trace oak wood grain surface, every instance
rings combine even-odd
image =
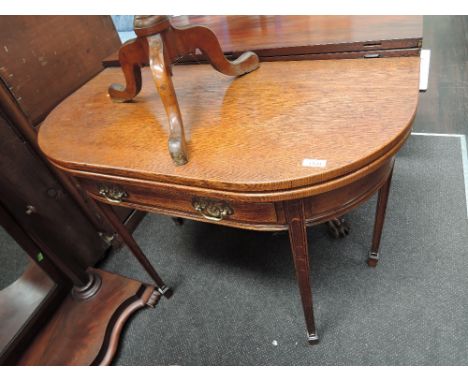
[[[313,225],[325,222],[334,217],[342,215],[366,200],[378,190],[387,179],[393,163],[392,157],[399,148],[379,160],[374,162],[372,168],[368,166],[362,171],[354,172],[352,178],[346,177],[340,178],[340,182],[328,182],[312,188],[312,193],[299,195],[294,192],[272,192],[272,198],[278,202],[265,202],[269,199],[261,194],[251,193],[247,195],[251,198],[242,201],[244,194],[220,191],[214,196],[214,200],[222,200],[228,203],[232,210],[231,214],[213,223],[245,229],[267,231],[285,230],[287,227],[281,200],[291,200],[299,197],[308,196],[305,200],[305,218],[308,225]],[[193,198],[213,197],[208,190],[180,189],[176,188],[172,185],[148,184],[140,184],[134,180],[123,181],[115,179],[108,183],[99,177],[93,176],[79,179],[81,185],[89,194],[93,198],[103,203],[109,203],[108,199],[102,196],[99,191],[104,187],[111,187],[117,185],[127,193],[123,200],[117,204],[141,210],[207,222],[214,222],[201,214],[193,206]],[[308,189],[300,188],[301,193],[308,192]]]
[[[192,159],[186,166],[175,167],[166,150],[168,128],[163,107],[151,81],[149,70],[143,70],[143,90],[133,103],[113,104],[105,92],[109,83],[123,81],[120,69],[107,69],[68,98],[51,113],[40,128],[39,145],[48,158],[63,168],[126,177],[238,192],[278,190],[317,184],[355,171],[381,157],[407,135],[416,110],[418,95],[419,57],[367,60],[305,61],[263,63],[257,71],[233,80],[215,72],[207,65],[175,67],[173,77],[186,127],[189,154]],[[325,168],[304,167],[302,163],[305,158],[327,160]]]

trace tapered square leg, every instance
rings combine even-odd
[[[284,203],[284,207],[289,229],[289,235],[290,241],[296,276],[299,288],[306,323],[307,333],[307,339],[310,344],[317,344],[319,341],[315,325],[311,287],[307,239],[303,200],[292,200]]]
[[[117,233],[128,247],[131,252],[139,262],[154,281],[157,287],[159,293],[169,299],[173,295],[173,291],[168,287],[165,284],[155,269],[149,261],[133,237],[114,212],[110,205],[101,202],[96,204],[99,209],[108,220]]]
[[[367,263],[371,267],[376,267],[380,256],[380,245],[382,233],[386,212],[393,171],[393,167],[386,181],[380,189],[378,193],[378,199],[377,203],[375,219],[373,235],[372,244]]]

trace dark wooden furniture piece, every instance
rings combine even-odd
[[[18,362],[19,365],[109,365],[116,351],[121,330],[125,322],[132,313],[146,305],[154,307],[159,299],[159,294],[153,292],[155,288],[130,279],[100,270],[93,270],[102,280],[102,286],[95,298],[90,298],[83,301],[77,301],[70,293],[43,330],[39,333]]]
[[[254,51],[262,61],[302,60],[325,59],[418,56],[422,41],[422,16],[416,16],[247,16],[179,16],[171,18],[171,22],[175,27],[182,28],[192,25],[208,26],[216,35],[225,55],[230,59],[235,59],[247,51]],[[198,63],[207,61],[207,57],[200,51],[178,58],[177,63]],[[107,67],[119,65],[118,52],[116,51],[104,60],[103,64]]]
[[[134,28],[138,37],[124,44],[119,51],[119,61],[125,76],[126,87],[119,84],[112,84],[109,88],[109,95],[114,102],[129,102],[140,92],[142,84],[141,72],[140,67],[149,64],[152,72],[154,81],[168,117],[169,127],[168,150],[175,164],[179,166],[186,164],[188,160],[183,123],[173,83],[171,79],[172,73],[171,64],[179,58],[195,52],[198,48],[205,54],[214,68],[225,75],[240,76],[258,68],[259,62],[258,57],[255,53],[247,52],[233,62],[228,61],[224,56],[216,37],[210,29],[202,26],[180,28],[172,27],[169,16],[135,16],[134,23]]]
[[[100,260],[108,251],[110,243],[117,245],[119,240],[112,227],[91,199],[79,188],[74,180],[53,166],[44,157],[37,144],[37,128],[52,108],[102,70],[102,59],[121,46],[110,16],[1,16],[0,21],[0,38],[2,42],[0,76],[0,206],[3,206],[0,223],[35,262],[17,282],[0,293],[0,346],[0,364],[13,364],[38,332],[46,336],[50,325],[41,330],[50,318],[57,324],[59,317],[64,317],[71,322],[92,317],[101,330],[105,332],[105,341],[100,337],[94,337],[86,354],[88,358],[73,358],[65,351],[61,352],[62,362],[89,362],[107,363],[114,351],[119,330],[131,312],[137,308],[136,303],[154,305],[159,292],[152,294],[154,288],[119,276],[105,274],[88,268]],[[131,231],[145,214],[117,207],[118,218]],[[74,334],[84,339],[83,333],[72,326],[63,326],[63,335],[46,340],[53,346],[58,346],[57,340],[71,339]],[[80,351],[79,342],[70,343],[69,350]],[[61,303],[74,285],[74,296]],[[72,310],[65,317],[62,313],[65,305]],[[34,306],[42,296],[44,302],[38,307]],[[39,272],[43,269],[51,280]],[[113,299],[112,303],[106,302],[110,295]]]
[[[23,229],[0,201],[0,229],[4,229],[19,245],[31,259],[23,274],[14,282],[0,291],[0,364],[14,364],[21,353],[34,336],[64,297],[69,289],[69,282],[52,263],[49,258],[45,257],[34,241]]]
[[[142,74],[143,86],[137,102],[115,105],[108,98],[106,90],[109,83],[120,82],[122,78],[120,68],[105,70],[59,105],[48,117],[40,129],[39,146],[54,165],[75,177],[92,198],[104,205],[118,205],[174,216],[247,229],[271,231],[288,230],[305,317],[309,343],[317,343],[318,337],[313,315],[309,273],[306,227],[336,218],[362,203],[375,193],[379,193],[373,242],[368,262],[372,266],[376,266],[386,206],[395,156],[409,135],[418,100],[419,57],[399,57],[370,60],[348,60],[264,62],[258,70],[233,80],[215,72],[207,65],[174,66],[174,83],[187,133],[190,162],[183,166],[175,166],[165,150],[167,125],[164,108],[151,86],[151,72],[145,68]],[[142,255],[131,235],[122,237],[136,256]],[[120,233],[125,229],[115,217],[111,222]],[[114,212],[105,206],[109,216]]]
[[[52,365],[72,365],[109,364],[116,350],[121,329],[130,315],[138,309],[146,305],[154,307],[159,299],[160,293],[152,286],[109,273],[91,269],[85,271],[83,265],[68,253],[60,253],[58,248],[43,241],[43,231],[50,229],[50,223],[40,219],[34,219],[32,208],[27,209],[26,218],[18,221],[0,199],[0,224],[18,243],[30,257],[33,262],[19,279],[8,287],[0,291],[0,364],[16,364],[24,350],[28,349],[26,355],[21,358],[21,364]],[[15,199],[8,198],[8,207],[15,209]],[[113,215],[121,225],[118,215]],[[27,231],[22,227],[29,227]]]
[[[54,287],[54,283],[45,272],[42,272],[32,261],[23,274],[13,283],[0,291],[0,316],[1,320],[0,343],[1,354],[0,361],[3,364],[8,357],[9,349],[15,341],[25,325],[34,315],[37,309],[44,301]]]
[[[108,245],[100,239],[97,231],[82,212],[76,205],[72,197],[66,188],[49,168],[53,167],[37,152],[28,139],[17,129],[15,124],[0,111],[0,201],[6,206],[14,218],[27,233],[41,243],[41,248],[49,247],[49,252],[60,254],[65,258],[79,262],[84,268],[94,263],[102,257]]]
[[[119,48],[120,40],[109,16],[0,16],[0,38],[2,45],[0,52],[0,128],[12,130],[29,148],[28,157],[23,159],[13,156],[4,163],[22,161],[22,171],[16,174],[14,194],[21,188],[23,204],[17,204],[12,213],[18,216],[23,215],[27,205],[35,207],[34,215],[50,221],[48,234],[44,232],[42,239],[50,245],[60,247],[60,253],[71,253],[87,265],[93,265],[104,256],[109,245],[118,246],[120,240],[114,240],[112,227],[102,217],[84,192],[66,175],[49,164],[37,147],[37,130],[45,117],[55,106],[102,70],[102,59]],[[121,207],[117,212],[130,230],[134,229],[144,215]],[[105,241],[100,243],[94,239],[97,234]],[[28,181],[28,177],[36,179],[35,183]],[[10,155],[3,151],[2,158]],[[31,226],[24,226],[28,231]]]

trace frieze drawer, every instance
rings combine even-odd
[[[99,200],[106,201],[111,204],[144,209],[154,209],[159,212],[171,215],[172,211],[177,217],[178,214],[190,215],[199,220],[222,222],[222,221],[245,222],[263,224],[274,224],[278,222],[274,203],[242,203],[196,195],[186,192],[172,192],[150,188],[84,179],[80,179],[80,184],[90,195]]]

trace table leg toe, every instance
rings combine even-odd
[[[159,288],[158,287],[158,292],[162,295],[167,299],[170,299],[173,295],[173,290],[165,285],[163,287]]]
[[[317,345],[319,342],[319,338],[317,334],[316,333],[312,334],[309,333],[307,336],[308,343],[311,345]]]
[[[378,263],[379,257],[379,252],[371,252],[373,251],[369,252],[369,256],[367,260],[367,263],[369,267],[376,267]]]

